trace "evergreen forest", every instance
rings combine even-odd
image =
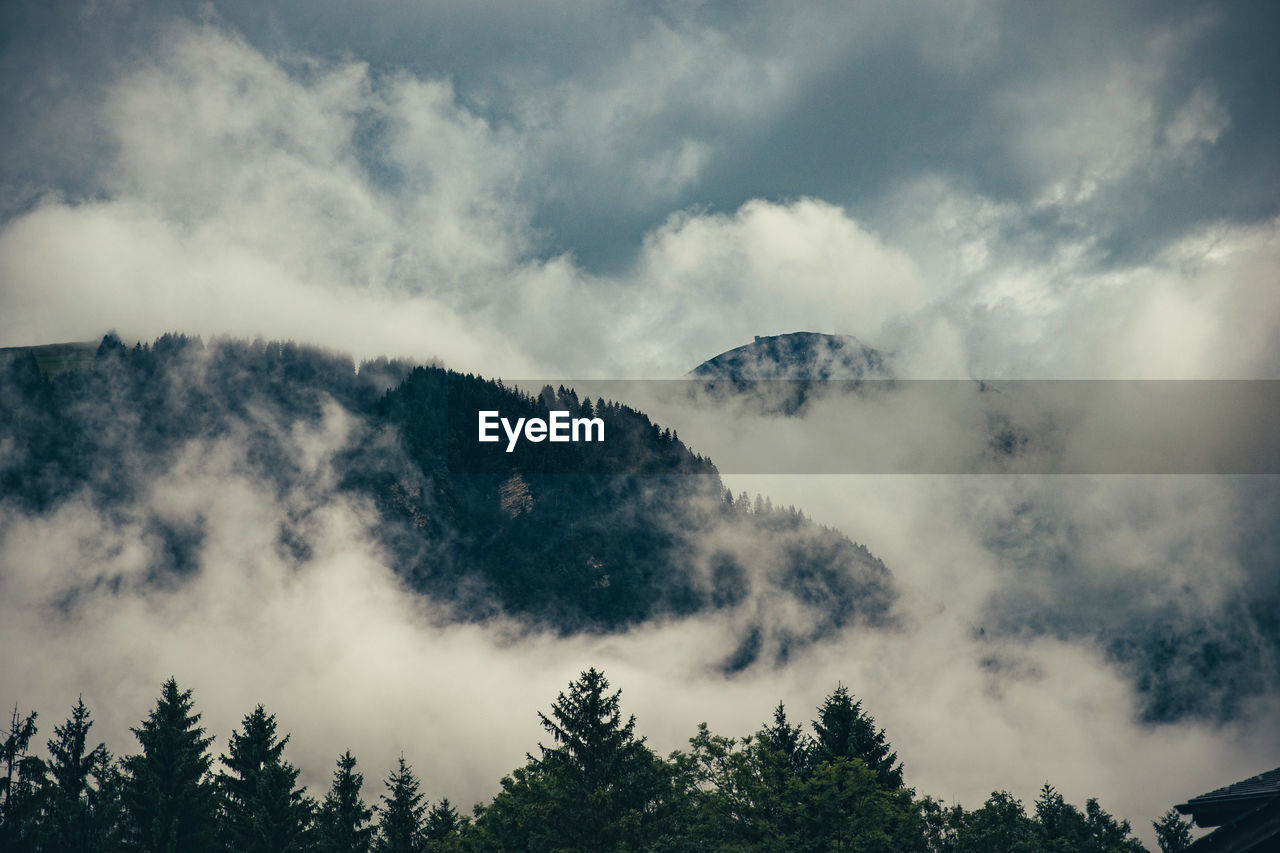
[[[661,757],[649,746],[604,674],[593,668],[582,673],[538,717],[547,737],[499,783],[495,797],[466,811],[445,797],[432,803],[423,795],[423,781],[404,757],[369,780],[349,749],[337,754],[328,791],[306,791],[287,753],[291,736],[261,704],[246,714],[220,753],[202,721],[192,692],[170,678],[132,732],[136,750],[117,758],[96,740],[91,710],[80,699],[40,749],[37,713],[13,709],[5,737],[0,795],[0,849],[15,853],[124,851],[298,853],[426,853],[432,851],[865,851],[937,853],[1126,853],[1145,850],[1127,821],[1111,816],[1094,798],[1077,808],[1047,783],[1030,806],[999,789],[975,809],[942,802],[913,790],[885,732],[844,685],[835,686],[806,725],[792,720],[781,702],[755,733],[723,736],[699,724],[687,748]],[[1190,843],[1189,827],[1172,809],[1153,827],[1163,853],[1184,850]]]
[[[763,624],[747,626],[738,647],[725,649],[725,671],[746,667],[768,652],[782,662],[791,650],[853,625],[888,627],[896,593],[890,572],[879,559],[838,531],[815,524],[794,507],[777,507],[727,492],[714,465],[640,411],[613,400],[579,398],[572,388],[544,386],[536,395],[473,375],[383,359],[354,364],[350,357],[291,343],[165,336],[152,343],[128,346],[110,334],[73,369],[49,370],[32,349],[0,352],[0,446],[21,450],[0,455],[0,495],[10,511],[45,514],[70,501],[87,501],[99,510],[130,517],[152,542],[151,583],[174,583],[198,570],[207,532],[202,518],[180,518],[149,503],[151,485],[185,454],[230,444],[258,489],[279,495],[314,487],[321,502],[342,499],[370,506],[377,517],[369,532],[407,587],[446,608],[454,621],[477,622],[501,616],[562,635],[618,631],[655,619],[733,608],[755,595],[791,602],[806,617],[774,637]],[[546,417],[552,409],[604,420],[607,440],[593,445],[519,443],[514,452],[476,441],[476,411],[497,410],[507,417]],[[278,533],[278,549],[300,567],[311,559],[303,519]],[[330,433],[336,434],[323,454],[330,471],[318,485],[298,436]]]

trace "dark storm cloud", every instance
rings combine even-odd
[[[816,196],[875,220],[892,189],[922,173],[939,175],[989,199],[1031,207],[1018,227],[1049,243],[1088,234],[1114,259],[1149,257],[1165,242],[1209,221],[1253,222],[1276,215],[1280,172],[1270,144],[1277,132],[1279,61],[1265,40],[1280,18],[1268,4],[1074,4],[1032,9],[1018,4],[808,4],[797,6],[697,3],[565,4],[381,3],[375,10],[345,2],[290,5],[239,2],[167,4],[99,3],[7,4],[3,112],[12,131],[5,136],[7,211],[45,186],[91,194],[104,143],[88,108],[121,66],[157,50],[172,19],[215,19],[272,59],[306,65],[304,58],[367,61],[374,73],[393,70],[452,81],[462,105],[496,125],[517,131],[535,165],[524,178],[534,221],[543,231],[543,251],[567,250],[595,270],[616,270],[670,211],[699,204],[729,211],[754,198]]]
[[[1270,149],[1277,110],[1267,12],[1256,5],[1069,5],[1032,10],[1014,4],[599,4],[380,3],[376,8],[324,2],[302,6],[237,3],[13,3],[4,8],[0,210],[10,267],[4,270],[8,344],[92,337],[112,326],[143,339],[174,330],[291,336],[355,350],[470,359],[467,367],[499,371],[672,376],[755,335],[807,329],[851,334],[898,356],[904,377],[1268,377],[1276,370],[1273,231],[1280,181]],[[91,281],[68,258],[119,281]]]

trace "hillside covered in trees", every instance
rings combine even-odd
[[[466,622],[500,616],[563,633],[615,631],[660,617],[737,607],[745,613],[739,645],[725,650],[725,669],[743,668],[764,655],[783,660],[790,649],[852,624],[888,625],[895,594],[888,569],[862,546],[787,509],[727,493],[713,465],[642,413],[616,401],[579,399],[573,389],[546,387],[536,396],[475,376],[381,359],[356,366],[348,357],[295,344],[167,337],[130,348],[110,334],[84,363],[46,375],[32,351],[10,351],[0,362],[0,406],[12,415],[0,422],[0,490],[8,507],[30,514],[50,513],[69,501],[83,501],[139,526],[148,548],[148,582],[173,583],[202,568],[206,518],[153,505],[148,491],[157,476],[180,462],[234,448],[236,470],[248,472],[262,489],[283,496],[300,485],[372,508],[375,518],[368,531],[403,582]],[[476,409],[498,409],[506,416],[545,416],[553,408],[604,420],[609,440],[592,446],[520,444],[513,452],[475,441]],[[276,534],[275,548],[302,569],[310,558],[304,518],[291,518]],[[800,617],[783,623],[751,611],[787,600]]]
[[[1030,809],[1005,791],[995,791],[981,807],[969,809],[916,794],[884,731],[842,684],[829,693],[809,727],[791,721],[782,702],[756,733],[735,738],[714,734],[702,723],[685,749],[662,758],[648,746],[602,672],[586,670],[538,716],[548,738],[500,783],[498,794],[465,814],[446,798],[431,803],[423,796],[419,776],[404,760],[369,784],[350,750],[339,753],[327,793],[304,791],[286,754],[291,738],[260,704],[248,713],[219,754],[191,695],[170,678],[147,716],[133,729],[138,751],[117,759],[95,740],[91,712],[80,700],[39,751],[36,714],[14,710],[4,743],[4,778],[0,780],[0,847],[7,851],[212,851],[340,853],[458,851],[864,851],[868,853],[1135,853],[1146,849],[1125,821],[1114,818],[1091,798],[1081,811],[1046,783]],[[1164,853],[1186,849],[1191,835],[1172,809],[1154,828]]]

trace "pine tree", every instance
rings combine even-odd
[[[1065,802],[1065,798],[1049,784],[1045,782],[1035,805],[1036,818],[1040,826],[1041,844],[1046,850],[1059,851],[1073,851],[1077,849],[1084,849],[1089,837],[1089,829],[1084,815],[1074,806]]]
[[[229,742],[229,754],[220,757],[227,770],[218,774],[217,782],[222,802],[222,823],[226,841],[233,849],[250,853],[283,853],[303,849],[303,840],[311,818],[312,804],[295,785],[299,771],[282,758],[289,735],[277,740],[275,718],[258,705],[243,721],[243,733],[233,732]]]
[[[426,806],[422,804],[423,797],[419,790],[419,781],[401,755],[398,761],[398,766],[385,781],[388,793],[381,795],[383,805],[379,807],[378,835],[373,849],[379,853],[419,853],[424,849],[423,822]]]
[[[766,725],[758,735],[758,740],[767,740],[784,758],[791,775],[797,775],[804,768],[807,753],[810,748],[810,739],[803,734],[802,726],[790,724],[783,703],[779,702],[774,711],[774,721],[772,725]]]
[[[197,725],[202,715],[194,713],[190,690],[181,691],[172,676],[163,686],[155,707],[140,725],[132,730],[142,749],[141,753],[124,759],[126,775],[124,788],[129,817],[131,843],[138,849],[160,853],[198,852],[212,849],[217,807],[217,793],[210,774],[212,759],[207,751],[214,738],[204,736],[205,730]]]
[[[551,748],[538,744],[542,754],[539,767],[550,779],[556,802],[556,822],[566,827],[582,850],[611,850],[632,832],[636,841],[648,827],[642,826],[662,797],[662,772],[657,758],[634,732],[634,715],[624,722],[620,708],[620,690],[608,693],[609,683],[603,674],[591,667],[570,685],[568,694],[560,693],[551,708],[551,716],[539,713],[539,720],[557,745]]]
[[[682,808],[686,792],[678,780],[678,769],[657,757],[634,733],[635,717],[624,720],[620,710],[620,691],[608,692],[609,683],[601,673],[591,668],[556,698],[549,716],[539,713],[539,720],[555,741],[553,747],[540,744],[541,758],[528,757],[528,764],[502,781],[503,790],[490,806],[478,812],[475,835],[479,849],[568,850],[597,851],[645,848],[678,829],[672,817]]]
[[[104,851],[118,851],[125,846],[129,833],[124,795],[126,778],[121,765],[105,748],[98,754],[98,760],[91,773],[94,783],[88,794],[92,831],[94,838],[93,849]]]
[[[92,726],[92,718],[80,697],[69,720],[54,729],[55,737],[47,742],[50,759],[48,767],[52,777],[47,797],[44,826],[41,833],[46,848],[75,853],[100,849],[102,821],[98,819],[115,810],[110,798],[113,791],[101,791],[102,781],[108,776],[111,761],[104,744],[88,747],[88,733]]]
[[[355,770],[356,761],[349,750],[338,758],[331,788],[320,807],[316,822],[317,846],[320,853],[367,853],[371,846],[374,829],[370,824],[372,810],[364,804],[361,798],[363,775]]]
[[[454,849],[464,821],[446,797],[430,809],[427,814],[424,827],[424,836],[426,840],[426,849],[432,853]]]
[[[757,827],[768,827],[767,831],[758,829],[758,837],[765,838],[773,836],[782,837],[793,828],[792,815],[796,785],[807,772],[808,743],[802,728],[789,722],[783,705],[780,701],[774,711],[773,723],[764,725],[747,743],[746,753],[749,762],[745,767],[750,779],[739,779],[735,784],[740,791],[752,790],[751,807],[747,812]]]
[[[861,711],[861,701],[854,701],[844,685],[838,685],[818,710],[820,719],[812,723],[816,735],[814,758],[819,761],[841,758],[859,758],[877,773],[882,786],[890,789],[903,787],[903,767],[897,761],[896,753],[891,751],[883,729],[875,730],[873,718]]]
[[[0,849],[8,851],[21,851],[34,849],[37,842],[36,836],[45,788],[45,764],[40,758],[29,753],[30,744],[37,732],[35,711],[22,717],[15,704],[11,717],[11,721],[3,746],[3,753],[5,777],[0,782],[0,843]]]
[[[620,691],[607,695],[608,682],[603,675],[592,668],[571,684],[569,694],[561,692],[553,704],[551,717],[539,712],[539,720],[558,746],[548,748],[539,743],[544,766],[564,771],[587,791],[603,788],[609,783],[618,760],[630,745],[639,743],[634,736],[635,717],[631,717],[623,724],[620,709]]]

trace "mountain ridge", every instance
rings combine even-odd
[[[864,379],[893,379],[886,354],[868,346],[853,336],[801,331],[770,336],[755,336],[753,342],[730,349],[703,362],[687,374],[690,379],[818,381]]]

